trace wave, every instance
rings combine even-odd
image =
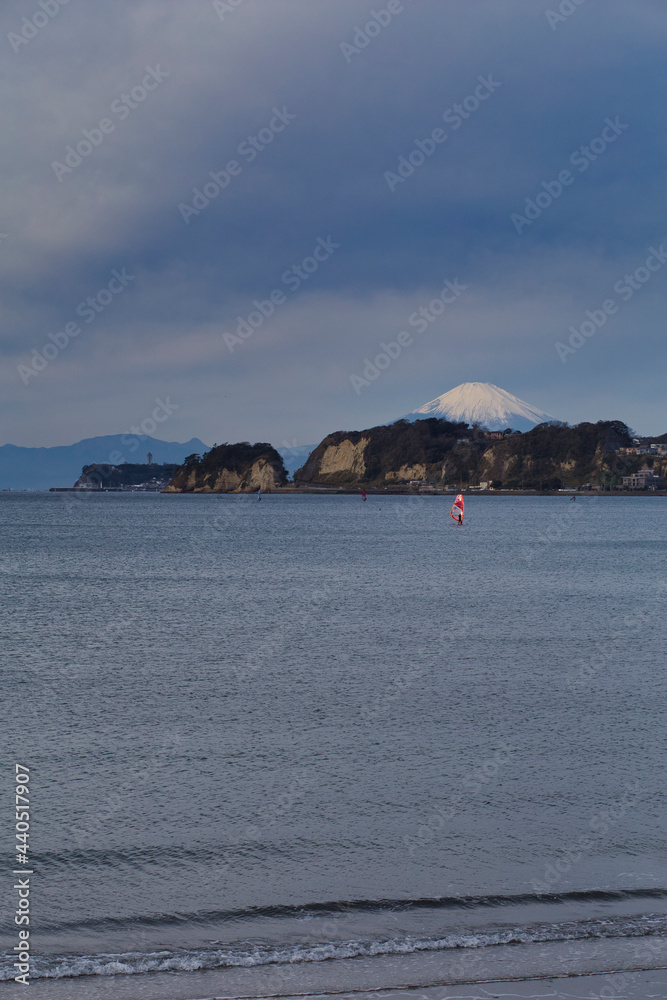
[[[667,899],[667,889],[655,888],[622,890],[577,890],[549,893],[498,894],[477,896],[425,897],[410,899],[350,900],[286,905],[271,905],[234,909],[165,913],[127,917],[94,918],[83,921],[56,923],[42,923],[42,929],[53,931],[134,927],[138,925],[156,927],[183,924],[204,924],[229,920],[239,921],[259,918],[297,918],[359,913],[406,912],[421,910],[452,910],[461,909],[469,911],[535,904],[557,905],[570,902],[593,903]]]
[[[658,936],[667,932],[667,917],[660,914],[647,914],[642,916],[594,919],[556,923],[543,923],[473,931],[465,933],[455,932],[429,938],[410,935],[380,939],[318,942],[314,941],[278,946],[257,942],[244,942],[217,948],[165,950],[146,953],[130,952],[115,954],[81,955],[66,955],[48,958],[33,957],[31,979],[54,979],[95,975],[102,976],[156,972],[197,971],[224,968],[237,968],[317,962],[364,957],[398,955],[459,949],[480,949],[502,945],[576,941],[609,938]],[[0,962],[0,981],[14,979],[13,957],[5,956]]]

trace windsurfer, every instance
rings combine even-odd
[[[462,524],[464,513],[464,499],[462,494],[457,495],[450,512],[451,517],[460,525]]]

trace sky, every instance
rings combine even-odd
[[[643,435],[667,432],[665,399],[667,252],[664,104],[667,79],[667,8],[662,0],[334,0],[60,0],[7,0],[0,14],[2,143],[0,202],[0,444],[47,446],[131,430],[162,405],[156,437],[176,441],[270,441],[279,446],[314,444],[328,433],[388,423],[464,381],[490,381],[567,422],[619,418]]]

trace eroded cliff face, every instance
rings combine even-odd
[[[408,482],[412,480],[427,480],[427,470],[424,462],[412,465],[403,465],[397,470],[388,470],[385,477],[387,481],[402,482]]]
[[[347,473],[360,478],[365,474],[366,468],[364,457],[365,448],[368,443],[368,438],[363,438],[355,444],[347,438],[339,444],[327,446],[320,461],[319,470],[322,475],[333,475],[337,473]]]
[[[194,471],[189,473],[180,469],[175,476],[165,488],[163,492],[168,493],[193,492],[196,484],[196,475]]]
[[[392,425],[382,425],[359,432],[335,432],[327,436],[311,454],[303,467],[295,473],[295,482],[325,484],[333,486],[347,486],[405,484],[413,480],[428,481],[441,478],[442,455],[448,451],[467,430],[467,425],[454,424],[436,419],[413,422],[399,421]]]
[[[163,492],[221,493],[226,492],[254,492],[259,488],[267,492],[285,485],[287,478],[281,456],[269,445],[244,445],[228,445],[216,446],[202,458],[192,455],[178,471]]]
[[[310,454],[303,467],[295,472],[294,479],[296,483],[323,482],[340,485],[363,480],[366,472],[365,451],[368,441],[367,437],[356,432],[348,434],[337,432],[326,437]]]

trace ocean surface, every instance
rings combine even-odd
[[[13,799],[15,762],[30,767],[32,998],[253,996],[454,982],[497,975],[667,966],[667,861],[665,855],[665,650],[667,646],[667,498],[468,497],[463,527],[449,519],[452,497],[263,496],[99,495],[0,493],[4,743],[2,785],[5,922],[0,967],[0,999],[28,995],[14,980]]]

